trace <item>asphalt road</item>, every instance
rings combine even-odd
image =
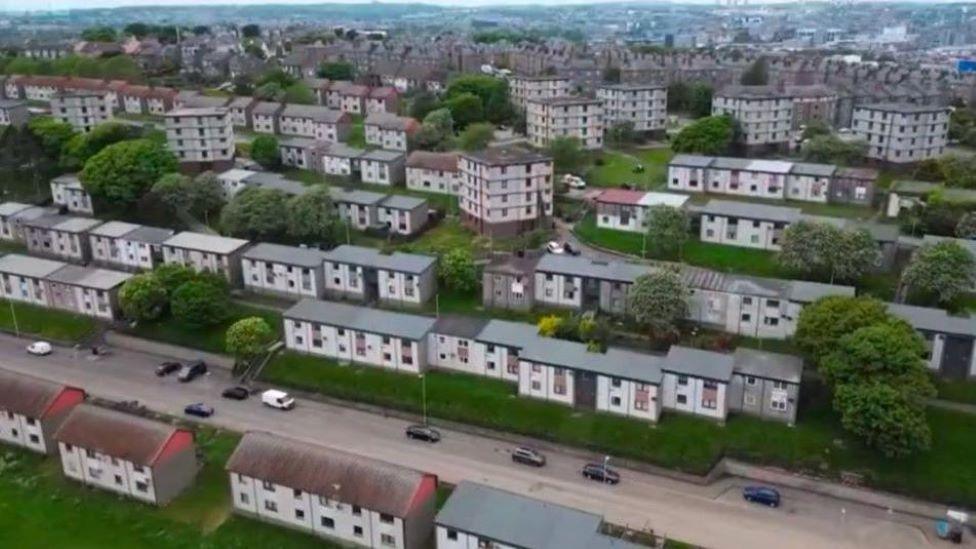
[[[302,401],[289,413],[263,407],[256,396],[241,402],[220,399],[219,392],[231,383],[226,373],[217,371],[186,385],[173,378],[157,378],[152,372],[160,357],[115,349],[111,355],[93,361],[89,356],[58,347],[49,357],[32,357],[23,352],[26,341],[0,334],[0,364],[2,368],[83,387],[92,395],[117,400],[137,400],[154,410],[181,416],[184,405],[201,400],[216,407],[216,414],[203,422],[234,430],[264,430],[333,447],[437,474],[443,481],[455,483],[466,479],[605,515],[610,522],[651,529],[674,538],[713,548],[772,547],[834,548],[855,547],[918,548],[945,543],[926,537],[932,526],[926,521],[787,488],[782,489],[784,504],[776,510],[745,503],[739,494],[744,481],[731,478],[706,487],[621,469],[622,483],[614,487],[581,479],[579,458],[549,453],[547,466],[539,470],[511,463],[508,446],[496,440],[441,429],[443,440],[437,444],[409,441],[403,436],[405,421],[310,401]]]

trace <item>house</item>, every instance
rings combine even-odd
[[[830,188],[830,201],[836,203],[870,206],[874,203],[876,182],[879,176],[878,170],[869,168],[838,167],[832,178]]]
[[[669,350],[666,356],[659,366],[662,373],[661,389],[662,397],[661,406],[667,409],[706,417],[724,422],[727,416],[729,405],[727,399],[728,388],[732,380],[735,361],[732,356],[719,353],[674,345]]]
[[[63,262],[16,254],[8,254],[0,257],[0,296],[9,301],[23,302],[42,307],[50,307],[49,287],[46,281],[48,276],[67,265]]]
[[[276,134],[280,132],[279,119],[281,113],[284,109],[285,105],[280,103],[263,101],[259,101],[254,104],[251,109],[251,128],[255,133]]]
[[[167,143],[168,147],[181,163],[199,164],[203,166],[228,167],[232,163],[236,150],[234,128],[228,109],[224,107],[211,108],[201,107],[184,107],[167,112],[165,116]]]
[[[483,303],[486,308],[511,309],[521,311],[529,311],[534,305],[535,290],[534,283],[534,273],[540,256],[523,253],[506,256],[495,256],[482,270],[482,281]]]
[[[462,481],[456,487],[436,517],[436,549],[474,549],[484,547],[530,549],[639,549],[643,546],[610,536],[602,516],[528,497],[470,481]]]
[[[431,474],[422,473],[400,466],[268,433],[251,431],[245,434],[227,462],[234,510],[245,515],[360,547],[414,549],[426,548],[433,528],[433,518],[436,511],[437,477]]]
[[[34,206],[27,204],[13,202],[0,203],[0,240],[11,241],[24,241],[25,237],[23,225],[23,221],[30,221],[38,218],[57,214],[58,209]]]
[[[48,288],[48,306],[87,316],[109,321],[118,319],[121,315],[118,297],[118,293],[124,283],[133,276],[129,273],[74,265],[66,265],[45,277]]]
[[[198,469],[193,432],[173,425],[87,404],[80,404],[74,408],[53,437],[58,444],[63,472],[66,477],[92,487],[120,494],[147,503],[159,506],[166,504],[188,488],[192,484]]]
[[[23,374],[0,370],[0,442],[17,446],[42,454],[53,454],[56,448],[53,440],[54,434],[73,408],[84,401],[86,393],[82,389]]]
[[[127,85],[118,92],[118,99],[121,110],[129,114],[147,114],[160,116],[174,108],[177,99],[178,93],[175,89],[162,87],[155,87],[136,85]]]
[[[795,424],[798,405],[803,363],[802,359],[795,356],[740,347],[733,354],[733,375],[727,396],[730,411],[745,413],[765,419],[781,421],[791,425]]]
[[[236,96],[229,101],[226,106],[230,114],[231,121],[233,126],[243,128],[252,128],[252,110],[258,101],[251,97],[241,96]]]
[[[246,180],[259,172],[243,169],[234,168],[221,172],[216,175],[217,179],[221,186],[225,199],[229,200],[240,191],[247,187]]]
[[[355,306],[339,303],[304,299],[283,313],[286,349],[325,357],[343,362],[351,362],[405,372],[418,373],[426,369],[427,337],[435,322],[433,318]]]
[[[517,146],[487,148],[480,151],[462,153],[459,161],[460,181],[459,203],[462,222],[482,235],[497,236],[513,236],[540,228],[545,225],[553,210],[553,162],[550,156]]]
[[[110,267],[131,270],[151,270],[162,263],[162,243],[174,234],[174,230],[133,224],[119,221],[110,221],[92,229],[89,233],[92,261]]]
[[[27,105],[24,101],[0,99],[0,126],[12,126],[16,128],[22,127],[27,123],[29,116]]]
[[[625,123],[631,123],[634,131],[642,133],[663,133],[665,129],[667,120],[667,87],[659,84],[618,84],[612,85],[606,84],[598,87],[596,91],[596,97],[603,101],[604,116],[607,127]]]
[[[939,200],[945,203],[966,207],[976,205],[976,190],[950,187],[946,187],[942,184],[918,181],[897,180],[889,187],[885,211],[886,217],[895,218],[899,216],[902,209],[907,208],[924,207],[932,196],[937,195]]]
[[[169,238],[162,243],[163,255],[163,262],[167,264],[176,263],[189,267],[198,272],[210,272],[219,274],[225,277],[232,286],[238,287],[242,284],[241,267],[241,256],[245,248],[251,244],[246,240],[215,235],[183,231]]]
[[[59,121],[71,125],[74,130],[81,133],[88,133],[96,126],[112,119],[112,110],[103,92],[82,92],[66,93],[60,92],[51,98],[51,112],[53,117]]]
[[[88,218],[59,215],[49,215],[31,219],[20,219],[24,232],[24,237],[28,250],[32,253],[80,263],[85,263],[92,259],[88,234],[91,229],[101,224],[99,220]]]
[[[321,161],[315,162],[321,158],[321,151],[327,150],[328,146],[325,142],[313,139],[300,137],[288,137],[279,139],[279,152],[282,165],[288,167],[295,167],[301,169],[321,170]]]
[[[381,203],[386,199],[387,195],[372,192],[329,186],[333,201],[341,219],[359,230],[380,226],[378,209]]]
[[[384,254],[376,249],[349,245],[343,245],[323,254],[325,281],[325,293],[333,297],[350,298],[367,302],[376,299],[384,303],[408,306],[418,306],[427,302],[436,292],[436,257],[398,252]]]
[[[527,135],[530,143],[534,146],[540,148],[548,147],[554,138],[561,137],[577,138],[583,148],[593,150],[603,148],[604,121],[603,101],[579,96],[559,96],[527,100]]]
[[[660,206],[682,209],[690,198],[685,195],[672,193],[650,192],[621,189],[606,189],[595,197],[597,226],[602,228],[643,233],[647,231],[647,215],[651,207]]]
[[[848,190],[855,191],[847,186],[851,179],[845,178],[841,184],[836,177],[837,173],[841,170],[857,170],[849,168],[839,168],[833,165],[805,163],[793,163],[786,177],[786,185],[782,198],[823,203],[830,201],[870,205],[869,189],[873,192],[874,179],[863,184],[858,192],[858,197],[856,201],[852,191],[849,195]],[[835,200],[835,185],[837,190]]]
[[[403,184],[405,177],[405,154],[388,150],[376,149],[364,153],[359,156],[361,179],[364,183],[393,186]]]
[[[689,192],[706,192],[708,184],[708,170],[714,161],[714,157],[684,154],[676,154],[669,163],[668,189]]]
[[[415,190],[457,195],[460,187],[460,174],[458,166],[458,154],[448,152],[442,153],[417,150],[411,152],[406,161],[406,187]]]
[[[50,183],[52,197],[54,204],[65,207],[69,212],[93,215],[94,211],[92,204],[90,195],[86,192],[76,174],[66,174],[52,179]]]
[[[378,206],[378,219],[381,227],[385,227],[388,231],[394,234],[407,235],[415,234],[424,228],[428,219],[429,207],[426,199],[398,194],[394,194],[386,197]]]
[[[284,135],[302,137],[328,142],[344,141],[347,137],[350,128],[351,116],[347,113],[326,107],[313,105],[287,104],[278,116],[278,133]]]
[[[367,100],[366,111],[368,114],[385,112],[386,113],[396,113],[398,108],[399,100],[399,94],[397,88],[389,86],[384,86],[371,89]]]
[[[791,224],[801,220],[804,216],[799,208],[712,199],[696,210],[700,215],[700,240],[707,242],[759,249],[780,250],[780,241],[786,228]]]
[[[317,249],[289,246],[267,243],[259,243],[242,253],[242,269],[244,286],[246,290],[262,293],[269,293],[290,298],[322,298],[325,290],[323,261],[325,253]]]
[[[364,123],[365,139],[367,144],[374,145],[387,150],[406,152],[409,146],[409,140],[420,128],[420,123],[415,119],[385,112],[373,112],[366,116]]]
[[[340,110],[343,112],[353,114],[366,114],[366,103],[370,93],[370,89],[368,86],[360,85],[345,81],[337,81],[331,83],[327,90],[327,105],[331,108]]]
[[[880,103],[854,106],[852,129],[853,135],[868,144],[867,157],[887,163],[898,164],[914,163],[942,156],[948,143],[948,135],[950,108],[939,105],[923,105],[911,103]]]
[[[360,172],[360,159],[366,152],[365,150],[351,147],[343,143],[331,143],[325,148],[320,153],[322,165],[321,170],[324,174],[348,177],[353,177],[355,173]]]
[[[904,320],[914,328],[925,340],[928,353],[926,357],[928,367],[946,377],[959,379],[976,377],[976,316],[954,316],[941,309],[889,303],[888,311],[895,316]]]

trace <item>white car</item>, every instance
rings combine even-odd
[[[586,189],[586,182],[581,178],[577,176],[570,174],[566,174],[563,178],[563,183],[569,187],[573,189]]]
[[[295,400],[287,393],[279,390],[269,389],[262,393],[262,403],[267,406],[282,410],[289,410],[295,407]]]
[[[566,251],[563,246],[560,242],[556,241],[548,241],[546,248],[549,253],[556,254],[562,254]]]
[[[37,341],[30,344],[25,350],[30,354],[40,356],[50,355],[52,351],[52,347],[50,343],[43,341]]]

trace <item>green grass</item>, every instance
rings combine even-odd
[[[955,402],[976,405],[976,380],[948,379],[933,377],[933,381],[937,390],[937,394],[939,399]]]
[[[271,548],[340,547],[308,535],[232,515],[227,473],[223,467],[239,436],[235,434],[200,431],[197,440],[204,456],[204,465],[192,488],[165,507],[160,509],[98,490],[90,489],[62,477],[57,457],[46,458],[18,450],[0,450],[0,515],[0,547],[32,548],[67,547],[83,549],[120,548],[188,549],[205,547],[238,548],[256,547]]]
[[[23,334],[30,334],[40,337],[62,342],[79,342],[83,340],[94,332],[97,324],[92,318],[63,311],[49,309],[23,303],[0,300],[0,328],[12,332],[18,330]],[[16,329],[14,320],[16,318]]]
[[[139,337],[192,348],[208,352],[221,354],[225,353],[225,334],[228,327],[236,321],[246,317],[257,316],[264,318],[275,331],[280,333],[282,327],[281,316],[279,312],[263,308],[247,306],[232,302],[230,313],[227,320],[216,325],[207,327],[197,327],[186,325],[169,316],[154,322],[143,322],[132,328],[126,328],[125,331]]]
[[[345,141],[348,146],[364,149],[368,147],[365,138],[364,119],[360,116],[354,118],[350,126],[350,129]]]
[[[617,151],[608,149],[598,153],[594,153],[595,162],[587,171],[584,177],[590,187],[617,187],[627,184],[643,189],[659,189],[665,187],[668,163],[673,155],[672,151],[668,148],[657,148],[655,149],[634,149],[623,151]],[[634,173],[634,169],[640,163],[645,169],[643,173]],[[595,163],[601,161],[601,166]]]
[[[49,182],[45,175],[40,173],[34,173],[26,168],[22,170],[12,170],[4,169],[0,170],[0,202],[14,201],[30,204],[37,204],[45,202],[51,197]],[[50,175],[54,176],[61,172],[55,169]]]

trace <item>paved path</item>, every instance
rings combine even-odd
[[[96,396],[112,399],[136,400],[159,412],[179,415],[186,404],[203,400],[215,406],[218,412],[204,422],[236,430],[266,430],[434,473],[451,484],[466,479],[605,515],[610,522],[652,528],[658,533],[711,548],[773,547],[824,548],[882,547],[887,548],[941,547],[941,543],[928,537],[929,521],[783,487],[784,505],[775,510],[744,503],[739,494],[743,481],[732,477],[706,487],[622,469],[622,483],[614,487],[592,483],[579,477],[580,459],[557,452],[548,453],[549,465],[540,471],[512,464],[508,445],[490,438],[443,430],[444,440],[436,445],[407,441],[403,435],[406,421],[302,399],[294,411],[285,413],[263,407],[255,397],[243,402],[221,400],[218,393],[231,382],[222,370],[188,384],[180,384],[173,378],[157,378],[152,370],[161,357],[115,349],[111,355],[92,362],[84,353],[76,357],[70,349],[57,348],[52,356],[41,358],[28,356],[22,351],[26,341],[0,334],[0,367],[80,386]]]

